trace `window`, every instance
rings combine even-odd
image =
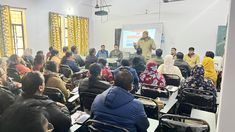
[[[14,53],[20,56],[22,56],[25,48],[26,47],[25,42],[25,33],[24,28],[25,30],[24,25],[25,25],[24,20],[24,11],[20,9],[11,8],[10,11],[11,16],[12,30],[12,37],[13,41]]]

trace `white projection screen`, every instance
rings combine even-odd
[[[134,43],[137,43],[138,41],[142,36],[143,31],[148,31],[149,33],[149,35],[153,40],[154,38],[157,48],[159,48],[161,47],[161,43],[163,30],[163,24],[161,23],[154,23],[152,24],[142,24],[128,25],[124,25],[122,29],[121,39],[120,48],[121,50],[125,52],[134,53],[135,51],[134,47]]]

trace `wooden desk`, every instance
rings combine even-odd
[[[148,129],[146,130],[149,132],[154,132],[157,128],[159,124],[159,121],[157,120],[153,120],[155,119],[148,118],[149,124],[150,124]]]
[[[215,113],[208,112],[200,110],[194,109],[192,109],[191,113],[191,117],[194,118],[201,119],[207,122],[210,126],[210,132],[216,132],[216,117]]]

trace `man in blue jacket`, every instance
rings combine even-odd
[[[141,102],[134,98],[134,96],[130,93],[129,92],[132,88],[132,84],[133,78],[131,73],[126,69],[122,69],[115,75],[114,82],[114,86],[112,86],[101,94],[96,97],[91,107],[92,119],[108,123],[119,126],[125,128],[131,132],[135,132],[139,131],[143,132],[146,131],[149,126],[149,124],[146,113],[145,113],[143,104]],[[111,131],[111,129],[110,128],[99,128],[103,131],[107,130]]]
[[[108,58],[108,52],[105,48],[105,45],[101,45],[101,50],[99,50],[96,56],[97,58],[101,58],[105,59]]]
[[[138,91],[139,87],[139,78],[137,73],[135,69],[130,66],[130,64],[129,60],[125,59],[124,58],[121,62],[121,66],[113,71],[114,75],[115,76],[120,70],[121,69],[126,69],[132,74],[133,80],[133,87],[134,87],[132,91],[130,92],[133,93],[134,93]]]

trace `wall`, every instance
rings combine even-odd
[[[85,2],[87,3],[87,1],[85,0],[83,1],[81,0],[33,0],[0,0],[0,4],[5,5],[16,7],[26,8],[26,23],[27,33],[28,43],[28,47],[33,49],[34,53],[35,52],[39,50],[44,50],[42,51],[46,52],[48,51],[49,43],[49,24],[48,26],[49,20],[48,22],[49,16],[49,12],[57,12],[63,14],[67,14],[81,16],[87,17],[91,18],[91,14],[92,12],[91,7],[87,6],[85,6],[81,3]],[[90,30],[92,30],[92,26],[88,28],[90,28]]]
[[[165,38],[165,43],[163,47],[165,54],[169,53],[171,47],[175,47],[179,50],[183,52],[187,52],[188,47],[193,46],[196,48],[196,52],[202,56],[204,56],[205,52],[209,50],[215,51],[216,44],[217,30],[218,25],[226,25],[227,21],[227,14],[229,2],[226,0],[193,0],[176,3],[162,4],[161,9],[161,18],[160,22],[163,22],[164,26]],[[129,24],[156,23],[158,23],[158,15],[142,15],[119,17],[116,14],[112,16],[112,12],[119,12],[111,7],[111,14],[109,17],[109,22],[101,23],[99,17],[94,17],[94,35],[92,39],[92,46],[99,48],[99,44],[106,44],[108,49],[112,49],[114,41],[114,28],[120,28],[124,25]],[[132,10],[130,6],[123,6],[121,10],[125,10],[128,15],[128,10]],[[135,3],[133,6],[137,5],[139,3]],[[138,7],[144,9],[146,7]]]

